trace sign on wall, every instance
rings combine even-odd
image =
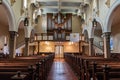
[[[79,42],[79,38],[80,39],[79,33],[71,33],[70,36],[70,41],[75,42]]]

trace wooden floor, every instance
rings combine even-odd
[[[75,76],[73,72],[66,62],[65,63],[64,59],[55,59],[53,64],[52,67],[51,71],[50,72],[47,80],[78,80],[76,76]]]

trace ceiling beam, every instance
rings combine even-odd
[[[83,0],[59,0],[62,2],[73,2],[80,3],[85,1]]]
[[[41,9],[47,8],[58,9],[60,7],[58,6],[40,6]]]
[[[58,13],[58,11],[53,11],[55,12],[51,11],[45,11],[41,14],[52,13]],[[61,13],[71,13],[76,15],[76,13],[72,11],[64,11]]]
[[[61,6],[61,9],[79,9],[79,7],[67,6],[69,7],[65,6]]]
[[[60,6],[60,9],[79,9],[79,7],[67,6]],[[59,6],[42,6],[39,8],[43,9],[48,8],[56,9],[59,9]]]
[[[35,1],[42,2],[58,2],[60,0],[37,0]]]
[[[83,0],[60,0],[60,2],[73,2],[80,3],[85,1]],[[59,0],[37,0],[35,1],[42,2],[59,2]]]

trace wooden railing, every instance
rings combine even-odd
[[[93,44],[95,46],[102,50],[103,50],[103,45],[100,45],[100,43],[96,41],[94,41]]]
[[[52,33],[47,34],[49,33],[42,33],[40,34],[36,34],[34,42],[35,41],[39,41],[37,40],[42,41],[68,41],[70,38],[69,34],[66,33],[66,34],[62,36],[62,34],[60,38],[59,38],[57,34],[55,39],[55,35]]]

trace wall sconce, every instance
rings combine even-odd
[[[0,6],[2,4],[2,0],[0,0]]]
[[[92,24],[93,27],[97,27],[97,23],[96,19],[93,19]]]
[[[11,6],[13,6],[13,4],[17,1],[15,0],[10,0],[11,2]]]
[[[24,19],[24,26],[28,26],[29,25],[29,21],[27,17]]]

